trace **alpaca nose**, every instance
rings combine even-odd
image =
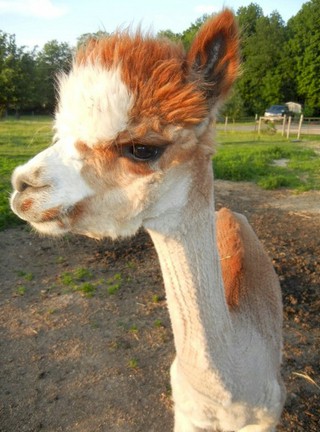
[[[14,189],[15,190],[21,193],[28,189],[28,188],[33,189],[37,189],[45,186],[47,186],[39,182],[39,174],[40,174],[39,170],[35,170],[30,172],[25,172],[21,170],[21,167],[18,167],[14,172],[12,176],[12,185]]]

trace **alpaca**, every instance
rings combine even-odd
[[[78,50],[70,74],[59,76],[59,101],[55,118],[54,144],[14,171],[12,179],[14,191],[11,197],[11,205],[14,212],[43,234],[57,235],[72,232],[100,239],[106,236],[113,238],[130,236],[143,226],[152,238],[161,264],[176,353],[171,369],[175,432],[224,431],[261,432],[274,431],[282,410],[285,391],[280,377],[282,309],[279,283],[271,263],[245,217],[223,208],[215,216],[213,191],[212,150],[213,120],[218,107],[228,93],[238,74],[239,64],[237,25],[231,11],[225,10],[210,19],[202,26],[188,52],[170,41],[128,31],[118,32],[107,38],[92,40]]]

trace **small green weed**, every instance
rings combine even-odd
[[[61,264],[65,262],[66,260],[64,257],[60,256],[59,255],[56,259],[56,263],[59,264]]]
[[[69,272],[65,272],[61,274],[60,278],[62,283],[65,285],[69,286],[73,284],[75,280],[73,274]]]
[[[122,279],[122,277],[120,273],[116,273],[112,278],[109,279],[112,281],[121,281]]]
[[[133,358],[129,360],[128,363],[129,368],[134,369],[136,369],[138,366],[138,360],[135,358]]]
[[[120,273],[116,273],[115,275],[107,280],[107,292],[109,295],[113,295],[120,289],[122,282],[122,277]]]
[[[25,271],[20,270],[16,272],[18,276],[23,278],[27,281],[31,281],[35,278],[34,277],[33,273],[29,272],[25,272]]]
[[[120,347],[119,343],[117,342],[119,341],[110,341],[108,345],[108,346],[111,351],[115,351],[119,349]]]
[[[88,282],[85,282],[79,286],[75,288],[75,290],[80,292],[84,295],[82,296],[89,298],[94,296],[96,289],[96,288],[92,283]]]
[[[129,328],[129,332],[135,334],[139,333],[138,332],[138,327],[134,324]]]
[[[88,269],[84,268],[78,268],[71,272],[66,272],[62,273],[60,277],[61,281],[64,285],[72,285],[82,281],[92,279],[93,275],[92,274]]]
[[[93,275],[92,275],[91,271],[85,268],[77,268],[73,273],[76,279],[79,280],[87,279],[91,279]]]
[[[27,287],[20,285],[22,286],[18,286],[17,290],[17,294],[21,296],[25,295],[27,289],[25,288]]]
[[[152,296],[152,302],[155,303],[159,303],[160,299],[159,295],[156,294]]]
[[[28,273],[24,276],[25,280],[30,281],[32,281],[34,279],[34,275],[32,273]]]
[[[107,291],[109,295],[113,295],[119,290],[120,286],[120,284],[112,284],[114,285],[110,285],[107,287]]]
[[[62,284],[71,288],[72,290],[80,292],[83,296],[89,298],[94,296],[96,291],[97,285],[100,285],[101,279],[97,281],[93,282],[92,280],[93,276],[92,272],[85,268],[80,267],[70,272],[65,272],[60,275],[60,280]]]
[[[160,319],[156,319],[154,322],[154,327],[158,328],[162,327],[162,323]]]

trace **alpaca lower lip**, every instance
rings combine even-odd
[[[42,218],[37,221],[29,221],[35,228],[41,232],[48,233],[46,234],[60,235],[70,230],[70,225],[68,216],[74,207],[71,207],[66,210],[61,210],[57,211],[57,209],[52,209],[48,210],[42,214]]]
[[[61,206],[57,207],[51,208],[43,212],[41,220],[38,222],[56,222],[61,224],[64,225],[64,220],[69,217],[72,213],[74,209],[74,205],[66,208],[61,208]]]
[[[56,222],[60,222],[61,220],[61,216],[56,216],[48,217],[46,216],[42,218],[43,219],[39,221],[39,223]]]

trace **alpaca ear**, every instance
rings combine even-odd
[[[239,43],[238,28],[234,16],[231,11],[226,10],[204,23],[198,32],[192,45],[187,55],[187,61],[191,68],[190,72],[194,79],[198,80],[200,75],[200,83],[204,88],[205,93],[209,103],[212,107],[221,99],[226,96],[238,75],[239,65]]]

